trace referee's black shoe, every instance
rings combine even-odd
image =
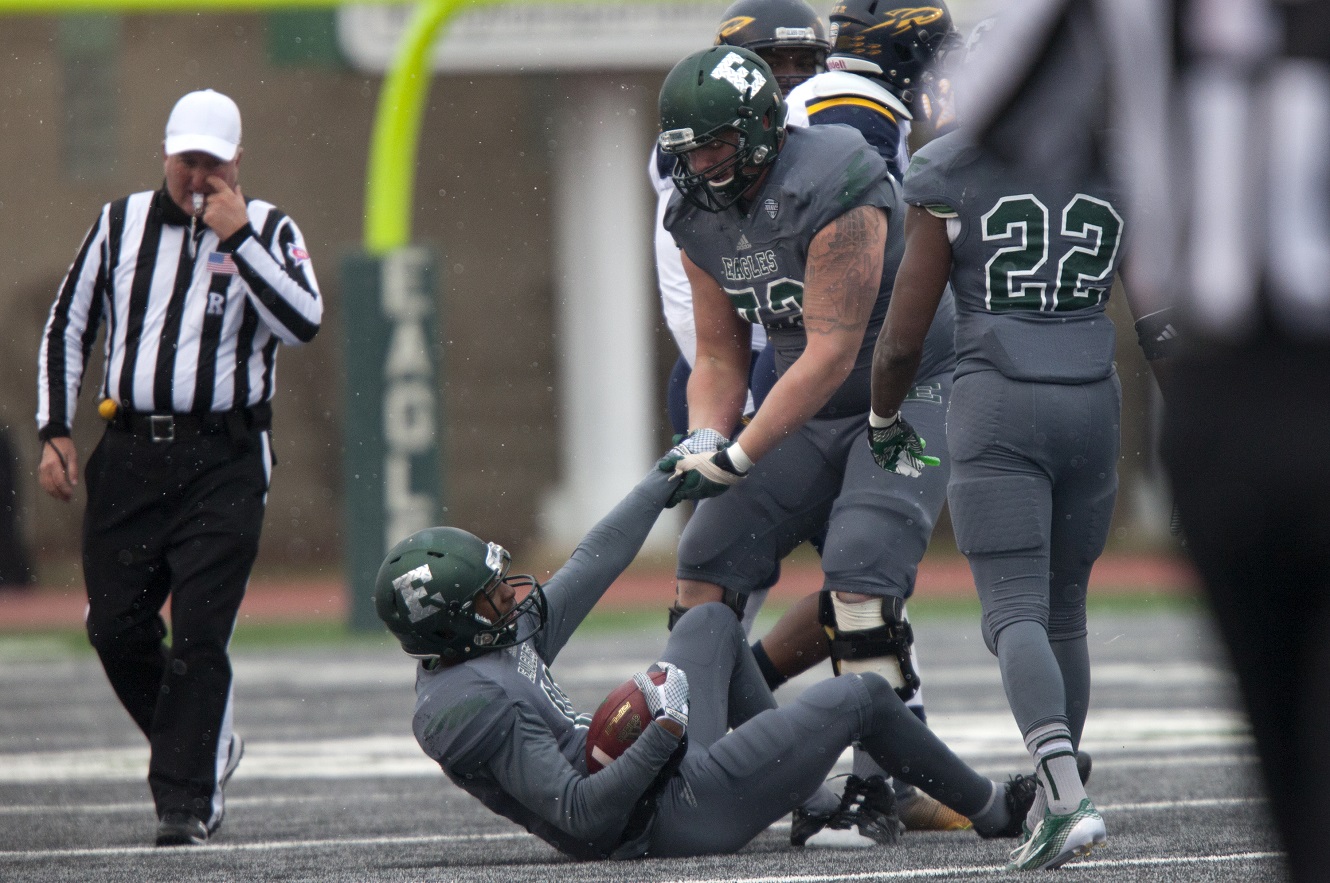
[[[206,843],[209,835],[206,825],[203,821],[185,813],[171,812],[163,815],[160,820],[156,836],[156,847],[202,845]]]

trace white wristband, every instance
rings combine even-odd
[[[729,446],[726,450],[732,464],[741,473],[746,473],[753,466],[753,462],[745,453],[737,441]]]
[[[900,414],[899,409],[888,418],[881,417],[874,411],[870,407],[869,422],[870,427],[875,428],[885,428],[894,425],[900,418]]]

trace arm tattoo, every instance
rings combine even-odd
[[[860,206],[835,219],[821,232],[810,250],[805,279],[806,289],[820,290],[825,296],[816,298],[811,306],[805,301],[804,320],[806,334],[825,334],[862,329],[876,299],[881,279],[886,220],[882,210],[871,206]]]

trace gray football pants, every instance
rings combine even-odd
[[[985,807],[993,793],[993,782],[970,769],[908,710],[885,680],[873,674],[849,675],[825,680],[809,688],[790,704],[778,708],[756,665],[735,614],[720,602],[692,608],[674,627],[661,658],[684,669],[690,684],[689,748],[678,773],[659,797],[648,854],[657,857],[735,852],[815,792],[846,748],[857,740],[892,775],[917,786],[959,812],[972,815]]]
[[[685,528],[680,541],[676,574],[679,579],[706,581],[743,594],[765,585],[779,564],[795,547],[827,530],[821,556],[825,579],[823,589],[908,598],[913,592],[917,570],[946,497],[949,459],[946,454],[945,419],[951,383],[949,373],[918,382],[901,409],[904,416],[941,456],[944,465],[925,470],[918,479],[891,474],[875,465],[867,440],[867,421],[864,413],[838,418],[813,418],[755,464],[749,476],[719,496],[701,501]]]
[[[968,557],[983,609],[983,635],[988,648],[998,655],[1012,711],[1023,733],[1046,721],[1064,717],[1078,740],[1088,703],[1089,663],[1085,647],[1087,586],[1092,567],[1104,548],[1116,496],[1120,429],[1121,391],[1117,375],[1089,384],[1030,383],[1011,380],[993,370],[959,376],[954,383],[948,419],[949,447],[953,462],[948,498],[959,549]]]

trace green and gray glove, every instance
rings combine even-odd
[[[940,466],[940,458],[924,455],[925,442],[908,422],[898,412],[882,426],[873,426],[874,419],[870,419],[868,441],[875,462],[884,470],[908,477],[918,477],[925,466]]]
[[[747,470],[739,471],[725,450],[732,444],[713,429],[693,430],[685,436],[676,438],[677,444],[658,461],[657,468],[664,472],[668,472],[681,479],[665,506],[671,508],[684,500],[698,500],[719,495],[745,475]]]

